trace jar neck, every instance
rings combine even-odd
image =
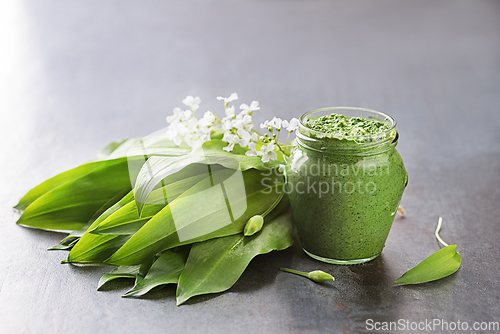
[[[375,137],[371,140],[365,140],[361,142],[357,142],[356,140],[332,138],[333,137],[320,138],[316,138],[306,135],[300,131],[297,132],[296,139],[297,146],[304,150],[313,151],[326,155],[342,155],[365,156],[380,154],[394,149],[398,143],[399,135],[394,129],[394,134],[389,136],[381,137]]]
[[[297,145],[303,149],[318,152],[322,154],[349,155],[361,155],[359,156],[378,154],[393,149],[397,145],[398,137],[396,126],[396,121],[390,116],[384,113],[377,111],[363,108],[347,107],[332,107],[314,110],[304,114],[300,117],[297,135]],[[308,127],[308,121],[331,115],[338,114],[350,118],[354,117],[369,120],[373,120],[386,124],[386,129],[380,132],[375,132],[355,131],[348,133],[330,133]]]

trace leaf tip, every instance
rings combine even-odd
[[[13,210],[14,209],[17,211],[21,213],[26,209],[26,205],[23,205],[20,201],[17,205],[13,206]]]
[[[124,294],[120,296],[123,298],[132,298],[136,296],[133,294],[128,293],[131,291],[129,291]]]
[[[186,302],[188,298],[186,299],[178,297],[177,297],[176,301],[176,305],[179,306],[185,302]]]

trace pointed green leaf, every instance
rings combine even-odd
[[[46,249],[50,251],[53,250],[70,250],[79,240],[81,236],[76,236],[72,234],[76,232],[74,230],[69,236],[63,239],[60,243],[50,247]]]
[[[40,196],[27,207],[17,222],[20,225],[28,226],[43,229],[62,231],[75,230],[82,228],[86,225],[91,217],[111,198],[121,191],[127,191],[131,189],[130,179],[128,171],[128,163],[126,158],[123,158],[99,163],[99,167],[92,170],[80,177],[66,182]]]
[[[270,186],[281,181],[281,177],[272,172],[270,176],[262,176],[260,171],[253,169],[242,172],[227,169],[213,173],[210,182],[202,181],[177,198],[152,218],[121,248],[106,262],[110,264],[127,265],[134,265],[159,252],[178,246],[242,232],[248,219],[257,214],[261,214],[273,204],[279,195],[275,190],[271,191]]]
[[[143,280],[145,276],[146,276],[154,262],[159,258],[160,254],[155,254],[154,256],[148,259],[141,264],[139,268],[139,271],[136,277],[136,284],[142,280]]]
[[[136,222],[136,226],[128,226],[130,234],[114,235],[101,235],[89,233],[93,230],[112,216],[113,216],[126,207],[130,209],[132,206],[128,204],[133,202],[133,190],[128,195],[98,218],[90,227],[88,231],[73,248],[68,257],[68,262],[89,263],[100,263],[110,256],[125,243],[136,230],[131,230],[133,227],[140,228],[140,222]],[[196,179],[195,175],[190,179],[186,180],[184,176],[195,174],[207,167],[201,166],[190,166],[189,168],[173,175],[164,182],[171,182],[166,186],[170,186],[172,190],[172,195],[177,196],[181,185],[186,186]],[[135,263],[135,265],[145,262],[154,256],[156,252],[143,257],[140,262]],[[158,204],[162,201],[164,197],[159,195],[158,200]],[[155,198],[152,198],[152,208],[155,204]],[[135,214],[137,217],[137,213],[134,209]]]
[[[147,221],[165,207],[166,203],[172,201],[191,187],[206,177],[204,174],[199,174],[191,175],[194,171],[192,168],[188,171],[180,171],[173,181],[165,186],[152,192],[151,196],[149,197],[148,202],[145,206],[141,217],[138,216],[135,200],[129,203],[104,220],[97,226],[88,232],[95,234],[133,234],[139,230]],[[206,166],[203,168],[206,170]]]
[[[127,194],[127,192],[120,191],[118,194],[111,198],[97,211],[94,214],[86,225],[79,229],[73,231],[56,245],[47,249],[50,250],[68,250],[72,248],[85,233],[95,220]]]
[[[224,291],[230,288],[236,282],[253,258],[258,255],[267,253],[273,250],[281,250],[287,248],[293,244],[293,232],[292,220],[290,214],[284,214],[266,223],[260,232],[250,237],[246,237],[241,234],[208,240],[203,242],[194,244],[191,249],[186,265],[180,276],[177,291],[177,305],[182,304],[190,298],[197,295]]]
[[[87,174],[93,170],[101,167],[107,163],[100,162],[94,162],[92,163],[84,164],[80,166],[59,174],[43,182],[39,185],[29,191],[19,202],[14,208],[22,212],[32,203],[37,199],[46,193],[70,181],[74,180],[83,176]]]
[[[68,255],[68,258],[61,263],[102,263],[113,254],[130,239],[130,235],[105,235],[85,234],[73,247]]]
[[[413,268],[408,271],[393,283],[410,284],[414,284],[437,280],[455,273],[459,269],[461,262],[461,258],[460,254],[456,252],[456,245],[449,245],[432,254]]]
[[[64,262],[92,263],[97,262],[101,262],[111,255],[114,251],[123,245],[129,236],[105,235],[104,236],[92,234],[87,231],[73,247],[68,255],[68,259]],[[95,220],[89,228],[89,230],[93,229],[110,216],[124,206],[133,201],[133,193],[131,190],[129,193]]]
[[[136,284],[133,288],[123,295],[123,297],[138,297],[143,295],[158,286],[173,283],[177,283],[180,274],[186,262],[187,254],[179,253],[170,251],[166,251],[155,261],[144,278]]]
[[[142,216],[142,211],[147,199],[155,187],[159,184],[161,180],[172,174],[177,172],[192,163],[197,163],[201,161],[197,159],[193,160],[183,156],[177,157],[161,157],[153,156],[147,160],[140,171],[135,184],[134,193],[135,201],[139,215]]]
[[[133,266],[131,267],[119,267],[113,270],[108,274],[103,275],[99,281],[98,285],[97,290],[99,290],[107,283],[115,279],[120,278],[134,278],[134,280],[139,272],[139,267],[141,266]]]
[[[134,195],[139,213],[141,213],[144,205],[149,195],[161,180],[189,165],[194,163],[213,164],[217,164],[227,168],[245,171],[252,168],[259,170],[268,170],[276,167],[283,162],[277,160],[264,164],[258,156],[247,156],[243,154],[236,154],[223,151],[222,148],[228,144],[217,139],[204,143],[203,150],[194,151],[184,156],[156,156],[150,157],[142,167],[139,173],[135,184]]]

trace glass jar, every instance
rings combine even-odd
[[[303,250],[311,257],[324,262],[339,264],[353,264],[367,262],[377,257],[382,251],[395,216],[407,182],[407,174],[402,160],[395,148],[398,141],[395,119],[381,112],[359,108],[337,107],[321,109],[309,112],[301,116],[296,141],[296,146],[285,167],[286,187]],[[370,120],[374,119],[388,124],[390,128],[382,133],[374,135],[363,135],[339,138],[332,135],[310,129],[305,125],[308,120],[333,113],[340,114],[349,117],[362,117]]]

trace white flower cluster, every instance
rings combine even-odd
[[[232,93],[229,98],[217,97],[218,100],[224,100],[225,104],[225,112],[226,116],[221,120],[221,129],[225,132],[222,140],[230,144],[222,149],[228,152],[233,150],[235,144],[239,144],[241,148],[249,148],[245,155],[256,156],[257,152],[255,151],[256,143],[258,140],[258,136],[254,129],[252,118],[251,116],[253,111],[260,110],[258,101],[252,101],[250,105],[244,104],[239,105],[241,110],[236,116],[234,106],[229,106],[229,103],[239,98],[236,93]]]
[[[283,128],[290,132],[297,130],[299,124],[299,120],[296,118],[292,118],[289,123],[287,120],[283,120],[280,118],[273,117],[273,119],[269,121],[266,121],[260,125],[261,128],[265,128],[269,130],[275,129],[279,131],[282,127]]]
[[[216,117],[211,111],[206,111],[202,118],[198,119],[194,116],[194,112],[199,108],[201,101],[199,97],[188,96],[181,102],[191,108],[187,110],[183,110],[180,108],[173,108],[173,116],[167,116],[166,120],[169,124],[167,131],[167,138],[174,141],[175,145],[180,145],[184,140],[186,144],[194,149],[200,148],[205,142],[210,140],[210,136],[211,130],[216,119]]]
[[[229,104],[238,99],[237,93],[233,93],[228,97],[217,97],[218,100],[224,101],[225,117],[219,120],[214,113],[207,111],[200,120],[194,116],[194,112],[199,109],[201,101],[199,97],[188,96],[181,102],[190,108],[188,109],[174,108],[173,115],[167,117],[168,126],[167,131],[167,138],[173,141],[177,146],[184,142],[193,149],[198,149],[206,142],[210,140],[212,131],[220,128],[223,132],[222,141],[229,144],[222,149],[229,153],[234,150],[235,144],[243,148],[248,150],[244,153],[248,156],[260,156],[263,163],[278,159],[278,152],[288,155],[291,145],[287,145],[290,135],[298,126],[298,121],[295,117],[289,122],[276,117],[261,124],[261,128],[266,128],[271,134],[262,135],[254,129],[252,118],[252,113],[260,109],[258,101],[253,101],[248,105],[244,103],[239,106],[240,110],[237,115],[234,107]],[[278,144],[279,133],[282,128],[289,131],[287,142],[283,144]],[[277,135],[273,131],[277,129]]]

